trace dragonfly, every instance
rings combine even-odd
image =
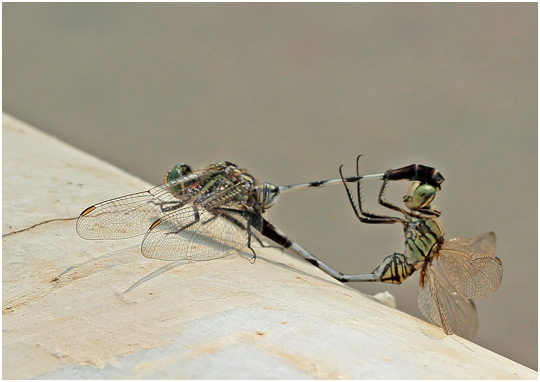
[[[404,217],[395,217],[370,213],[362,208],[361,179],[356,183],[357,205],[343,175],[341,166],[339,170],[348,198],[356,216],[362,223],[375,224],[387,224],[402,223],[405,236],[405,253],[394,253],[386,257],[374,271],[368,274],[346,275],[334,269],[308,253],[303,253],[307,260],[335,278],[343,282],[380,282],[400,284],[416,271],[420,271],[420,288],[418,303],[421,312],[428,321],[439,326],[449,335],[455,333],[468,339],[476,333],[478,326],[476,307],[472,299],[481,298],[494,293],[498,288],[502,280],[502,262],[495,254],[495,234],[491,232],[484,233],[472,238],[456,238],[444,240],[444,232],[438,220],[441,213],[430,204],[437,194],[437,188],[421,180],[413,181],[403,199],[406,210],[385,200],[383,196],[389,179],[384,179],[378,198],[378,204],[401,213]],[[356,172],[359,173],[357,160]]]
[[[189,165],[182,163],[177,165],[165,175],[164,183],[149,190],[114,198],[88,207],[79,216],[76,226],[77,233],[83,238],[96,240],[121,239],[144,235],[140,250],[145,257],[171,261],[182,260],[205,261],[228,256],[248,247],[256,259],[256,254],[251,245],[254,238],[262,245],[261,235],[270,239],[304,257],[305,250],[290,239],[264,217],[266,210],[273,206],[280,195],[290,191],[358,181],[360,179],[421,180],[439,189],[445,178],[435,169],[426,165],[415,164],[377,174],[333,179],[283,186],[277,186],[268,182],[260,183],[245,170],[230,162],[222,161],[210,165],[200,170],[193,171]]]

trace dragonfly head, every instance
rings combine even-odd
[[[256,188],[256,194],[258,203],[260,204],[263,210],[265,210],[273,206],[277,199],[280,193],[279,187],[275,185],[270,183],[265,182]]]
[[[437,192],[435,187],[429,184],[423,183],[419,181],[415,181],[410,186],[407,193],[403,198],[405,204],[411,211],[422,209],[427,209],[435,197]]]
[[[192,171],[191,167],[188,165],[184,163],[180,163],[167,172],[164,179],[164,183],[167,183],[175,179],[177,179],[191,173]]]

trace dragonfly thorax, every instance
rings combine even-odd
[[[424,216],[422,217],[409,216],[407,223],[404,228],[405,238],[405,254],[408,263],[418,269],[420,269],[424,263],[430,261],[437,251],[444,238],[444,233],[442,228],[436,217],[429,218]]]

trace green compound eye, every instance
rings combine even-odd
[[[418,180],[411,185],[408,191],[407,195],[404,196],[404,201],[407,207],[412,210],[424,208],[428,206],[432,201],[436,194],[436,189],[432,186],[428,184],[421,184]]]
[[[191,173],[192,171],[191,167],[188,165],[184,163],[179,163],[181,164],[178,164],[172,169],[168,171],[164,179],[164,183],[167,183],[172,180],[177,179],[181,177]]]

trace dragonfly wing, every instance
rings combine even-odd
[[[484,297],[496,291],[500,285],[502,278],[502,264],[499,258],[494,255],[494,236],[491,232],[472,239],[453,239],[443,244],[440,249],[436,261],[439,269],[459,293],[463,298],[479,298]],[[476,252],[482,250],[486,252]]]
[[[86,239],[119,239],[132,237],[143,234],[148,228],[148,226],[160,216],[160,210],[156,203],[154,196],[148,191],[146,191],[120,197],[99,203],[84,210],[79,217],[77,221],[77,231],[80,236]]]
[[[146,257],[164,260],[192,260],[197,261],[210,260],[227,256],[237,252],[246,246],[248,242],[248,231],[230,222],[228,218],[233,215],[239,220],[243,219],[240,212],[229,213],[225,218],[222,210],[214,209],[208,210],[200,206],[192,205],[171,213],[156,221],[149,229],[142,243],[142,253]]]
[[[435,265],[428,265],[424,275],[424,282],[421,286],[418,301],[419,307],[421,312],[428,321],[441,327],[449,335],[455,333],[463,337],[468,338],[472,337],[477,331],[478,323],[476,309],[472,300],[461,297],[457,291]]]
[[[119,197],[102,202],[85,209],[78,218],[77,225],[77,231],[80,236],[86,239],[120,239],[132,237],[144,234],[150,225],[160,217],[169,212],[178,209],[191,202],[197,195],[208,174],[203,171],[198,171],[171,181],[165,184],[157,186],[149,190]]]
[[[495,254],[496,240],[496,235],[492,232],[487,232],[476,236],[472,238],[454,238],[447,241],[462,246],[460,247],[468,248],[468,250],[475,253],[479,253],[493,255]]]
[[[260,215],[240,205],[235,197],[245,193],[244,184],[236,184],[202,203],[187,206],[166,215],[152,224],[145,236],[142,246],[142,252],[144,256],[162,260],[184,260],[205,261],[228,256],[244,248],[249,242],[252,228],[260,230],[262,225],[262,220]]]

